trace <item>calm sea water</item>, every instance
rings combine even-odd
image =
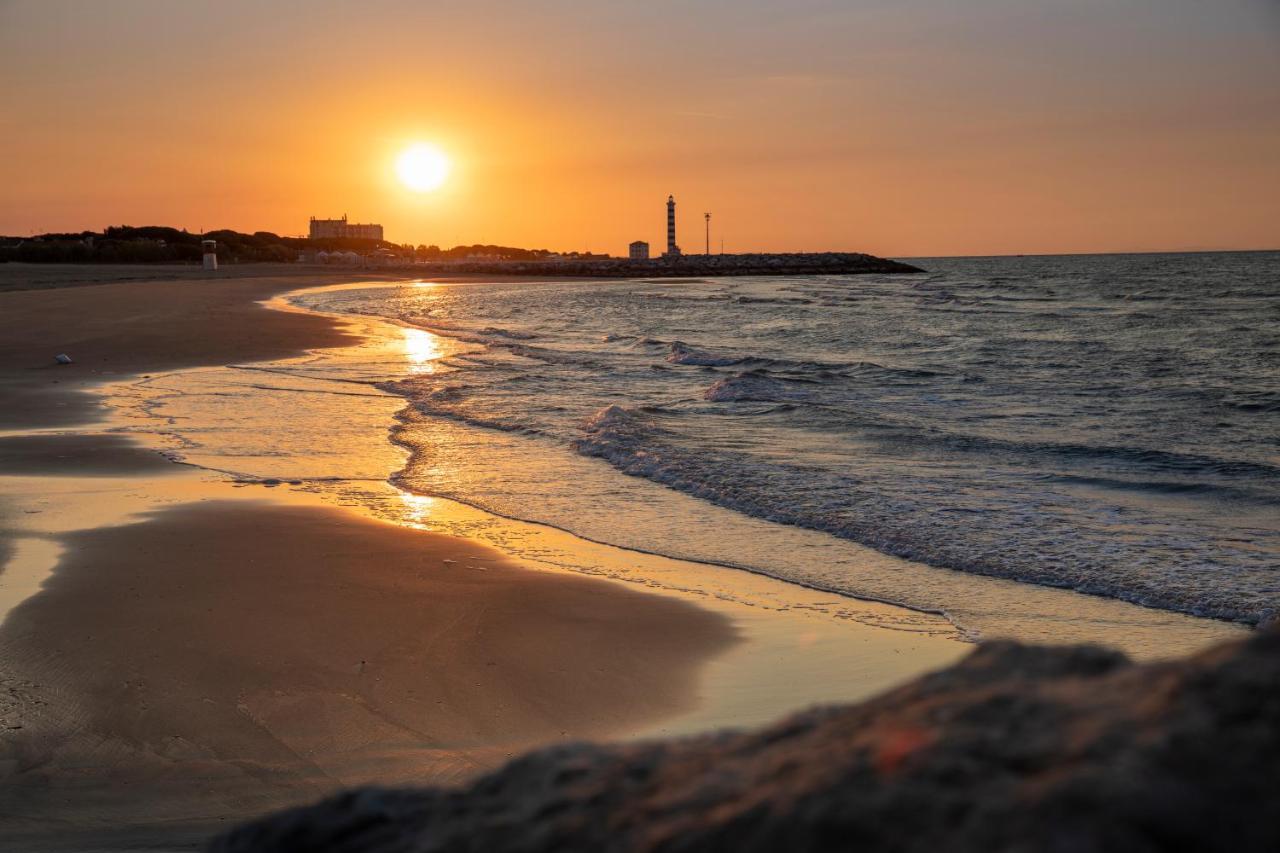
[[[762,549],[743,541],[717,541],[717,528],[686,524],[688,496],[779,525],[818,531],[931,565],[1076,590],[1201,615],[1255,622],[1280,607],[1280,253],[919,260],[929,273],[907,276],[737,278],[700,281],[562,282],[351,289],[298,296],[311,309],[386,317],[467,343],[464,351],[427,372],[389,379],[381,386],[409,400],[396,438],[415,452],[401,480],[415,490],[460,499],[509,516],[550,523],[595,539],[683,556],[748,555],[749,568],[855,595],[835,568],[785,560],[785,536]]]

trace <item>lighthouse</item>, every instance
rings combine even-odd
[[[676,205],[673,195],[669,195],[667,203],[667,247],[666,256],[675,257],[680,255],[680,250],[676,242],[675,209]]]

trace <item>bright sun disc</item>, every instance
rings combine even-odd
[[[447,178],[450,167],[448,159],[441,150],[429,145],[419,144],[406,149],[399,157],[396,164],[397,173],[402,183],[407,187],[415,191],[426,191],[433,190],[441,186]]]

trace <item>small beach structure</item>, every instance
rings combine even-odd
[[[211,239],[206,239],[201,242],[202,247],[203,265],[204,269],[210,271],[216,271],[218,267],[216,252],[216,241]]]
[[[649,243],[637,240],[629,243],[629,258],[632,260],[647,260],[649,257]]]

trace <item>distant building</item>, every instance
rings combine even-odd
[[[633,260],[645,260],[649,259],[649,254],[650,248],[647,242],[638,240],[629,244],[629,257]]]
[[[379,224],[361,224],[349,223],[345,214],[341,219],[318,219],[311,216],[309,235],[311,239],[323,239],[346,238],[365,239],[383,241],[383,227]]]

